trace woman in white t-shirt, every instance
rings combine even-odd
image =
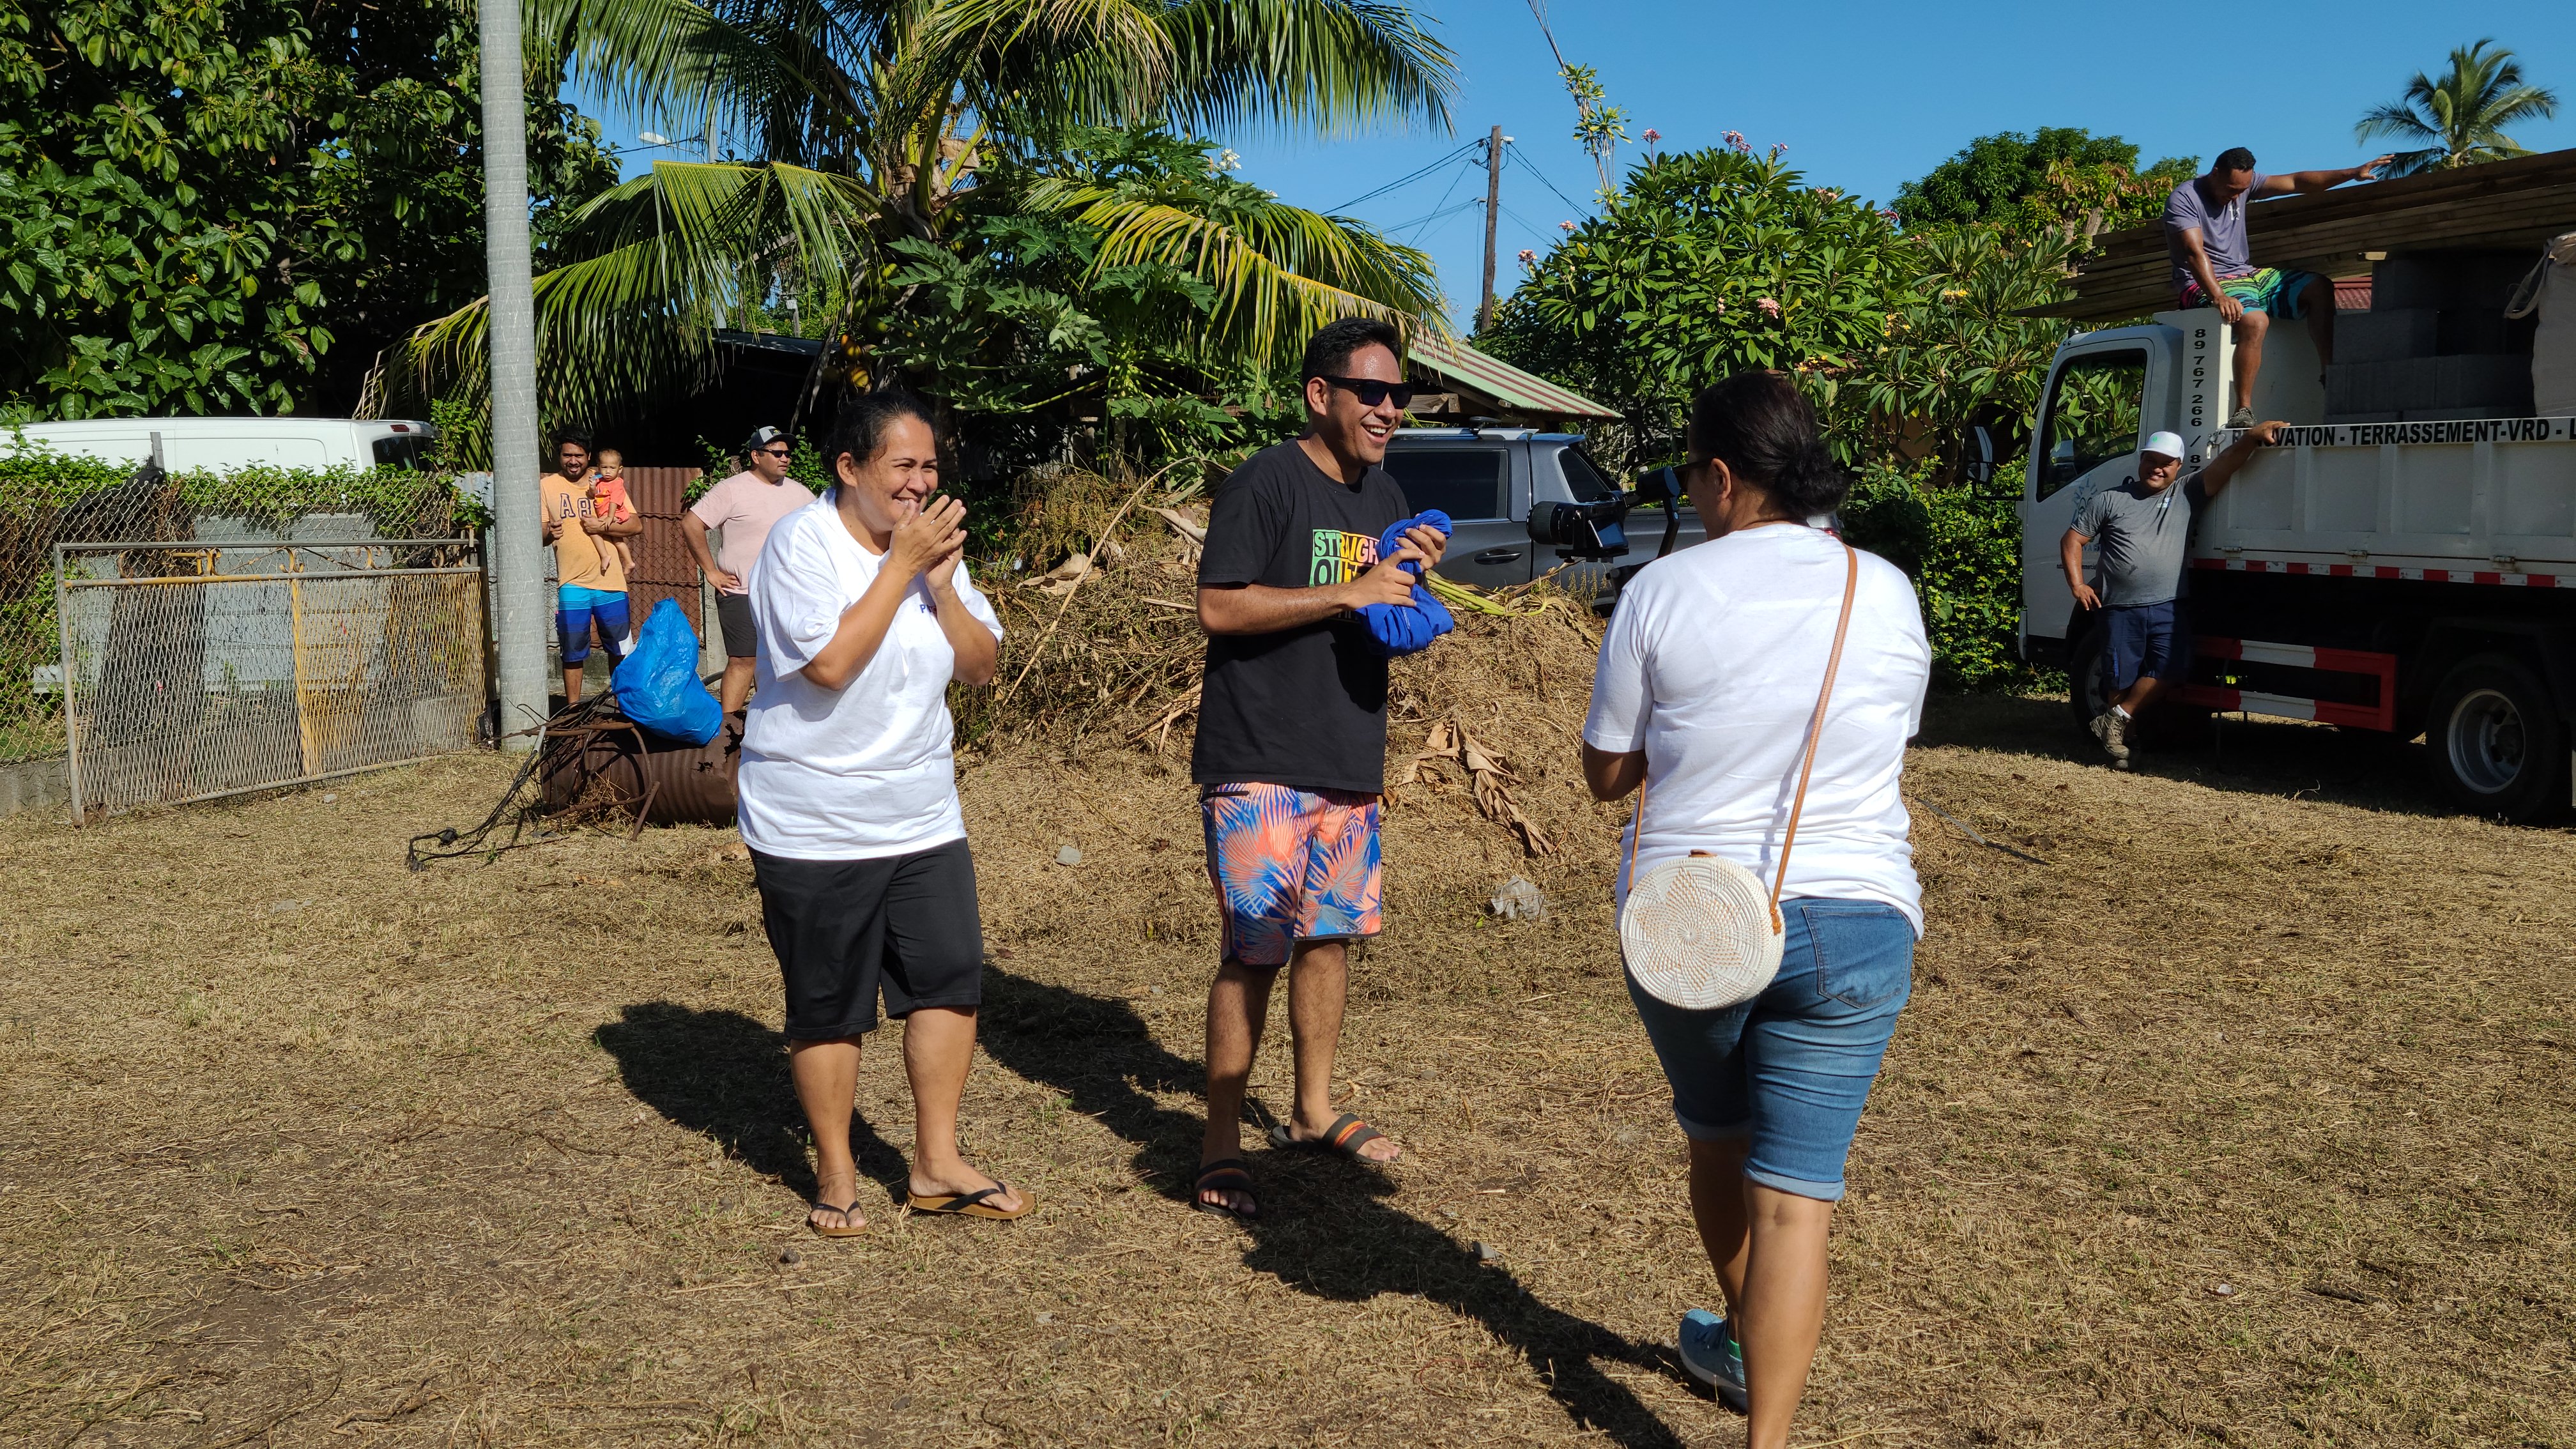
[[[963,565],[962,503],[937,495],[937,442],[928,416],[911,400],[878,394],[847,403],[824,457],[837,485],[772,527],[749,590],[757,637],[756,678],[738,775],[740,833],[752,853],[768,938],[782,966],[793,1079],[816,1145],[817,1196],[807,1224],[828,1238],[862,1231],[850,1130],[861,1036],[875,1027],[880,990],[887,1014],[906,1022],[903,1050],[917,1115],[908,1204],[917,1211],[1016,1219],[1034,1200],[967,1165],[956,1148],[956,1115],[974,1049],[983,953],[973,868],[956,793],[946,689],[952,680],[982,686],[995,677],[1000,624]]]
[[[1723,856],[1772,881],[1850,570],[1857,566],[1853,612],[1780,897],[1786,944],[1776,981],[1748,1004],[1717,1010],[1678,1009],[1628,985],[1674,1093],[1675,1114],[1688,1141],[1692,1210],[1728,1307],[1726,1319],[1696,1309],[1682,1321],[1683,1364],[1749,1417],[1749,1449],[1783,1446],[1822,1329],[1828,1225],[1859,1115],[1909,988],[1922,911],[1899,784],[1905,742],[1918,730],[1930,655],[1914,591],[1900,570],[1803,521],[1832,513],[1847,490],[1794,383],[1777,373],[1743,373],[1705,390],[1693,405],[1686,483],[1710,541],[1647,565],[1624,589],[1602,646],[1582,755],[1592,793],[1608,801],[1645,787],[1617,890],[1661,861],[1699,851]]]

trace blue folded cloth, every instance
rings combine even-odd
[[[1434,639],[1453,630],[1456,623],[1447,608],[1419,581],[1425,571],[1419,561],[1408,560],[1403,566],[1416,577],[1411,605],[1371,604],[1357,611],[1375,646],[1389,658],[1425,649]],[[1403,545],[1406,530],[1425,525],[1448,537],[1454,528],[1446,512],[1431,508],[1393,525],[1379,539],[1378,557],[1387,558]]]

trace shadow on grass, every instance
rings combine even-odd
[[[1452,1238],[1386,1203],[1394,1186],[1377,1171],[1319,1154],[1262,1151],[1251,1154],[1263,1218],[1243,1225],[1254,1241],[1245,1264],[1299,1290],[1335,1301],[1358,1302],[1383,1294],[1413,1294],[1474,1319],[1521,1354],[1580,1426],[1597,1428],[1624,1446],[1678,1446],[1683,1441],[1598,1364],[1609,1361],[1683,1378],[1672,1355],[1546,1305],[1502,1268],[1478,1265]],[[1139,1149],[1134,1162],[1179,1212],[1192,1200],[1202,1123],[1198,1114],[1166,1108],[1141,1089],[1204,1091],[1203,1068],[1163,1049],[1128,1005],[1017,976],[987,964],[980,1044],[995,1060],[1026,1079],[1046,1083]]]
[[[626,1006],[619,1021],[603,1025],[596,1034],[600,1044],[617,1061],[624,1083],[636,1097],[678,1125],[708,1136],[734,1157],[810,1200],[817,1186],[808,1156],[804,1118],[793,1089],[783,1035],[736,1011],[696,1009],[661,1001]],[[854,1114],[852,1140],[860,1174],[883,1185],[897,1201],[908,1184],[908,1168],[900,1153]]]
[[[2221,791],[2325,801],[2378,811],[2435,817],[2458,814],[2430,786],[2422,747],[2373,731],[2192,711],[2164,714],[2151,710],[2146,718],[2151,730],[2137,743],[2133,773],[2182,781]],[[2078,729],[2063,696],[2020,696],[2000,694],[1934,694],[1916,746],[1982,749],[2108,767],[2097,744]]]

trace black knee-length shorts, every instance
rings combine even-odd
[[[911,854],[864,860],[818,861],[752,853],[767,935],[781,966],[786,998],[786,1036],[791,1040],[831,1040],[874,1030],[881,990],[886,1015],[900,1020],[919,1008],[980,1006],[983,951],[972,859],[963,839]]]

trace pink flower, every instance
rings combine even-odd
[[[1534,250],[1528,249],[1521,249],[1518,254],[1518,259],[1523,266],[1533,266],[1536,260],[1536,254]]]
[[[1737,152],[1748,153],[1752,149],[1749,142],[1740,132],[1731,130],[1724,133],[1723,139],[1725,144]]]
[[[1788,149],[1786,143],[1774,143],[1770,149],[1770,156],[1775,159]]]
[[[1657,129],[1649,128],[1642,133],[1642,138],[1647,144],[1652,145],[1660,141],[1662,135]]]
[[[1570,220],[1561,220],[1558,224],[1560,230],[1569,233],[1571,233],[1576,230],[1576,224]]]
[[[1776,319],[1781,315],[1781,305],[1775,299],[1768,297],[1757,298],[1755,305],[1765,316]]]

